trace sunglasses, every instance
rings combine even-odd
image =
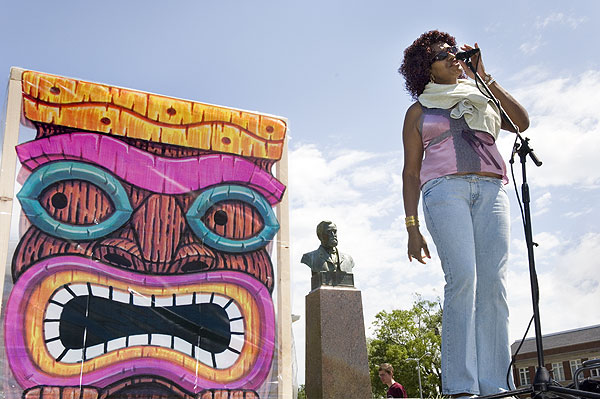
[[[455,55],[458,51],[458,50],[457,46],[451,46],[453,47],[448,47],[443,50],[439,52],[433,57],[432,62],[434,62],[444,60],[451,54]]]

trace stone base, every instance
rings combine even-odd
[[[361,292],[355,288],[322,286],[310,292],[306,297],[306,379],[305,383],[307,399],[335,399],[340,398],[371,399],[371,387],[368,364]]]

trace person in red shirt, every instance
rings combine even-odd
[[[408,398],[404,387],[393,379],[393,368],[391,364],[387,363],[382,363],[379,368],[379,376],[381,380],[384,384],[388,386],[388,389],[386,397],[389,398]]]

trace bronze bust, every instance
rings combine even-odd
[[[314,251],[306,253],[302,257],[301,262],[309,266],[312,272],[311,285],[311,289],[315,289],[322,285],[341,286],[354,286],[352,270],[354,266],[354,261],[350,255],[338,252],[337,227],[332,221],[322,221],[317,226],[316,232],[321,244],[319,248]]]

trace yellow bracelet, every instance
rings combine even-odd
[[[417,216],[407,216],[405,219],[406,228],[414,226],[419,226],[419,221]]]

